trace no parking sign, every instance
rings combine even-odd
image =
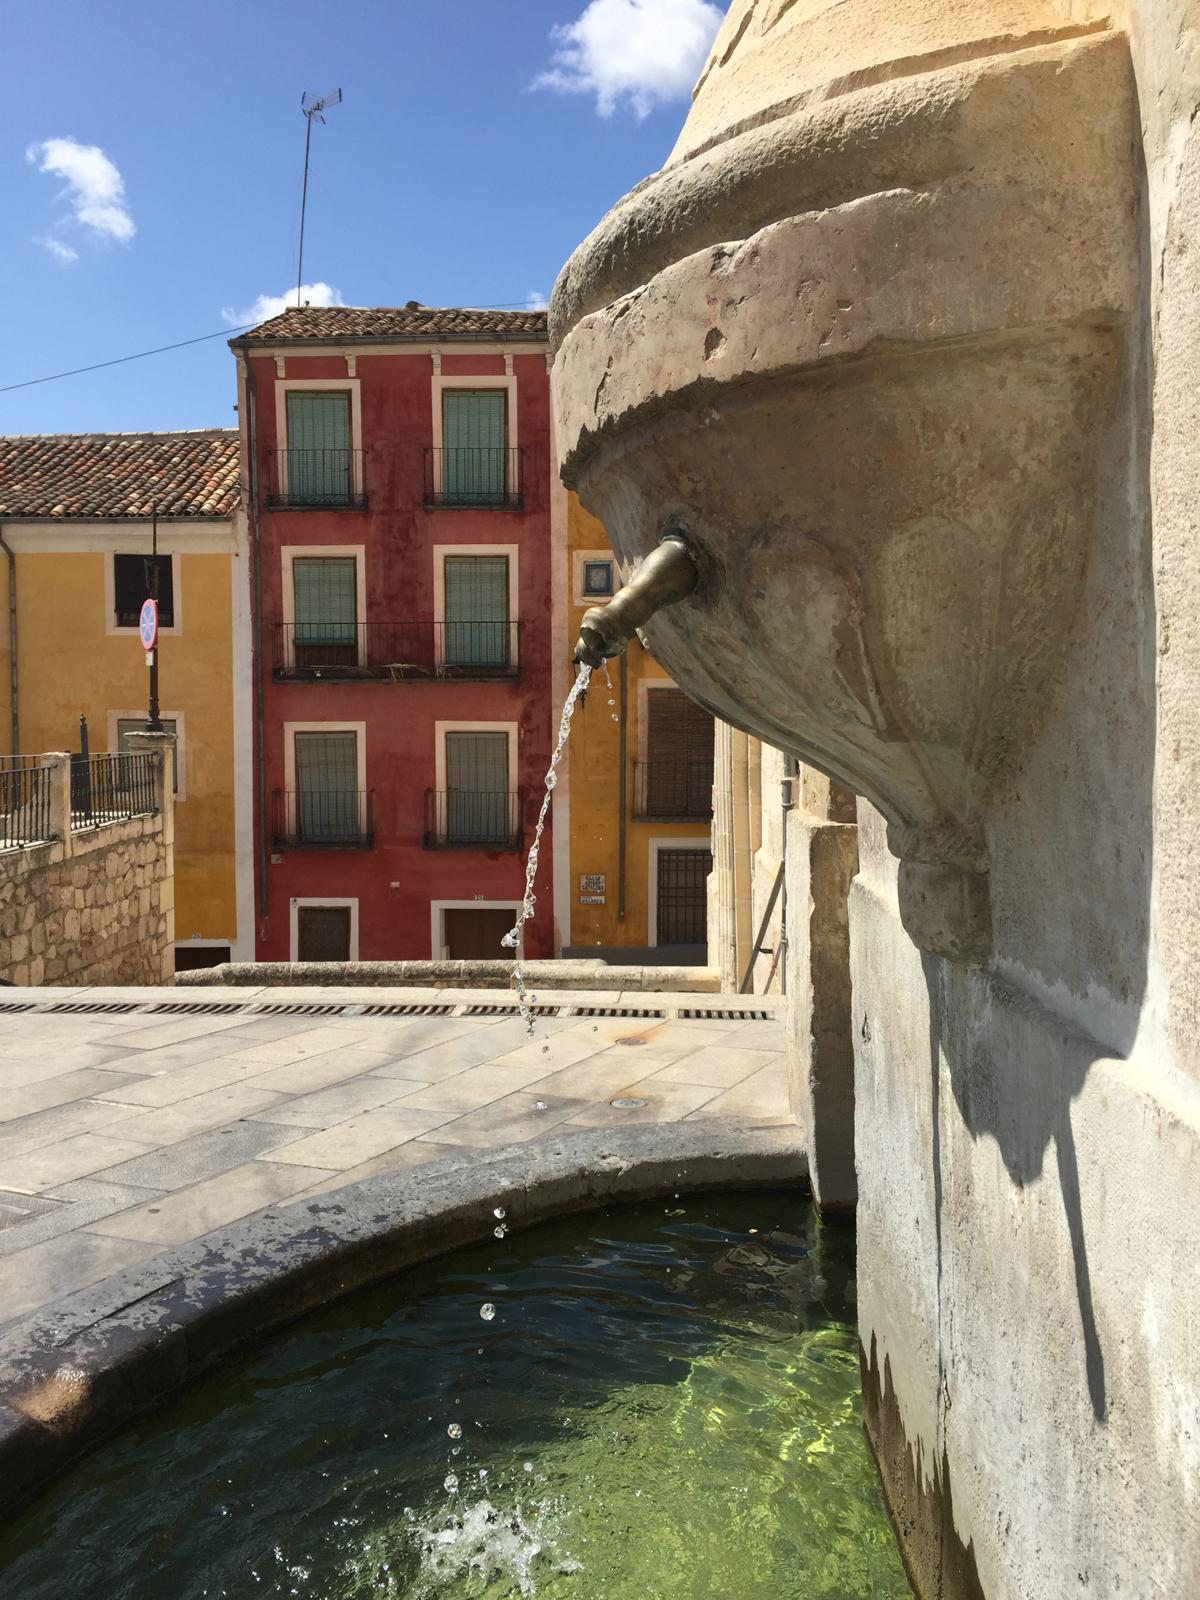
[[[142,606],[139,619],[139,635],[144,649],[148,655],[155,647],[158,635],[158,610],[156,600],[147,597]]]

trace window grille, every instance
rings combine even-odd
[[[297,960],[312,962],[347,961],[351,958],[351,908],[340,906],[311,906],[297,908]]]
[[[679,944],[700,945],[707,943],[707,879],[712,870],[712,853],[706,849],[672,849],[660,849],[657,860],[657,941],[658,945]]]
[[[502,668],[509,664],[509,566],[507,556],[455,556],[445,558],[444,575],[445,607],[445,659],[448,666],[475,666]]]
[[[158,614],[160,627],[174,626],[173,565],[171,556],[163,553],[158,556],[115,554],[114,559],[114,606],[116,625],[123,627],[138,627],[142,605],[151,594],[151,573],[156,562],[158,577]]]
[[[638,796],[639,810],[645,816],[705,818],[710,815],[714,749],[714,718],[677,688],[654,688],[647,692],[646,762]]]

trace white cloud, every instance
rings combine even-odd
[[[64,195],[69,201],[74,218],[79,224],[97,234],[126,243],[133,237],[136,228],[126,202],[124,181],[117,167],[97,145],[84,145],[70,137],[57,137],[31,144],[26,151],[27,159],[36,165],[39,171],[63,178],[67,185]]]
[[[549,302],[547,295],[543,291],[535,290],[530,290],[527,296],[526,305],[527,310],[543,310],[548,308]]]
[[[283,293],[276,295],[260,294],[252,304],[242,309],[222,308],[221,316],[233,327],[260,323],[281,315],[284,310],[297,305],[297,289],[293,287]],[[300,285],[299,304],[317,307],[339,306],[344,304],[339,290],[323,282]]]
[[[640,121],[658,104],[687,97],[703,66],[725,10],[710,0],[591,0],[576,21],[551,30],[556,47],[550,68],[536,79],[533,86],[568,93],[595,94],[598,113],[608,118],[625,99]]]
[[[51,236],[42,236],[33,241],[39,244],[58,261],[63,264],[69,264],[77,260],[79,254],[76,249]]]

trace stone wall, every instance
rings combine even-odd
[[[158,984],[172,981],[174,932],[173,808],[170,784],[164,782],[164,753],[157,740],[151,747],[156,770],[157,813],[76,830],[70,826],[70,757],[61,753],[46,757],[53,783],[49,842],[0,853],[0,978],[11,985]]]

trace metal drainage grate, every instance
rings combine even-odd
[[[0,1013],[11,1014],[25,1012],[34,1009],[35,1002],[0,1002]]]
[[[707,1009],[681,1009],[678,1014],[680,1019],[706,1019],[736,1021],[772,1021],[772,1014],[766,1011],[756,1010]]]
[[[470,1005],[463,1010],[462,1015],[470,1017],[481,1016],[492,1016],[515,1017],[520,1015],[519,1007],[512,1005]],[[539,1017],[559,1016],[559,1006],[535,1005],[529,1008],[531,1015]]]
[[[449,1016],[455,1008],[448,1004],[377,1004],[364,1005],[358,1014],[371,1017],[388,1016]]]
[[[124,1014],[139,1010],[139,1005],[135,1002],[108,1002],[62,1001],[45,1008],[50,1012],[57,1013],[92,1014]]]
[[[155,1004],[146,1009],[151,1013],[157,1015],[225,1015],[237,1013],[247,1009],[245,1003],[219,1002],[169,1002]]]
[[[622,1019],[664,1019],[666,1014],[663,1010],[641,1009],[631,1009],[593,1006],[577,1008],[575,1014],[582,1017],[608,1017]]]
[[[334,1016],[342,1014],[346,1008],[341,1004],[306,1003],[294,1002],[292,1003],[269,1003],[259,1005],[253,1008],[254,1014],[262,1015]]]

